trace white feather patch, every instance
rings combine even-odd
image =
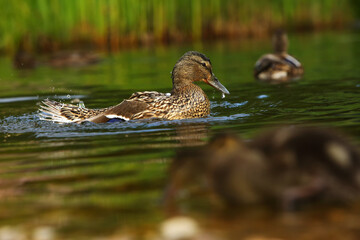
[[[127,121],[131,120],[130,119],[123,116],[112,114],[108,114],[110,115],[105,115],[107,118],[112,119],[116,118],[121,119]]]
[[[277,71],[279,72],[275,72],[272,74],[272,78],[275,79],[282,79],[287,77],[287,72],[285,71]]]

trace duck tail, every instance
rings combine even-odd
[[[69,108],[78,108],[77,106],[69,104],[66,104],[54,101],[48,99],[44,99],[41,103],[39,110],[39,116],[40,120],[53,121],[51,122],[62,123],[67,123],[76,122],[76,120],[64,114],[64,109]]]
[[[51,121],[58,123],[70,123],[72,122],[77,123],[81,123],[85,121],[92,121],[92,118],[96,117],[107,111],[109,108],[96,109],[92,109],[86,108],[82,102],[77,105],[70,104],[66,104],[46,99],[45,98],[40,106],[39,112],[39,116],[41,120]]]

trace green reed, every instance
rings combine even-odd
[[[268,34],[271,29],[280,26],[290,28],[310,28],[314,29],[326,26],[343,26],[355,18],[352,9],[358,10],[357,1],[347,0],[259,0],[255,1],[239,0],[50,0],[16,0],[10,1],[0,0],[0,6],[2,10],[2,17],[0,21],[0,49],[15,49],[18,41],[25,38],[29,48],[40,47],[49,42],[54,46],[86,41],[104,47],[109,44],[116,48],[120,45],[143,44],[158,42],[192,40],[196,40],[204,38],[238,36],[254,36]]]

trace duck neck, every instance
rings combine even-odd
[[[274,53],[278,55],[286,55],[287,53],[287,46],[280,43],[278,45],[274,45]]]
[[[191,89],[192,87],[196,86],[195,84],[191,83],[187,83],[180,82],[180,83],[173,84],[175,83],[173,83],[172,93],[174,94],[179,93],[181,93],[187,90],[187,89]]]
[[[286,56],[287,55],[287,51],[274,51],[275,54],[281,56]]]
[[[197,93],[201,95],[205,95],[204,91],[198,85],[191,83],[193,82],[188,83],[180,82],[182,83],[174,84],[171,93],[173,95],[198,95],[194,93]]]
[[[197,86],[191,82],[193,82],[193,81],[189,79],[185,76],[179,76],[179,74],[176,74],[176,73],[172,75],[172,79],[173,87],[172,92],[175,93],[180,92],[184,89],[188,88],[190,85],[190,87]]]
[[[284,34],[276,34],[273,38],[273,45],[274,53],[280,55],[287,54],[288,43],[287,36]]]

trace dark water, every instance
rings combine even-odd
[[[360,57],[360,35],[356,33],[343,33],[299,34],[290,36],[290,53],[298,58],[304,65],[305,73],[303,80],[286,85],[267,85],[255,82],[252,76],[253,65],[259,56],[270,50],[270,40],[247,40],[183,46],[170,46],[161,48],[124,51],[104,59],[100,64],[81,68],[53,69],[43,65],[34,70],[20,72],[13,69],[9,58],[0,58],[0,175],[0,226],[16,226],[26,232],[41,226],[52,226],[60,239],[89,239],[96,236],[109,236],[122,231],[142,231],[155,228],[166,216],[159,202],[166,182],[167,167],[177,149],[186,146],[202,145],[214,134],[225,130],[240,134],[245,139],[250,139],[263,128],[285,124],[304,124],[332,126],[338,128],[360,140]],[[211,116],[203,119],[172,121],[135,121],[107,124],[58,124],[40,121],[37,116],[38,103],[45,98],[57,99],[66,102],[79,97],[87,107],[98,108],[116,104],[136,90],[155,90],[167,92],[171,89],[170,71],[179,57],[188,50],[197,50],[204,53],[212,60],[214,73],[232,94],[223,99],[213,88],[202,85],[210,99],[212,105]],[[238,223],[249,227],[249,233],[267,232],[270,237],[282,236],[281,230],[291,232],[275,221],[274,228],[261,227],[261,222],[256,225],[253,218],[239,220]],[[214,218],[208,225],[220,228],[226,224]]]

